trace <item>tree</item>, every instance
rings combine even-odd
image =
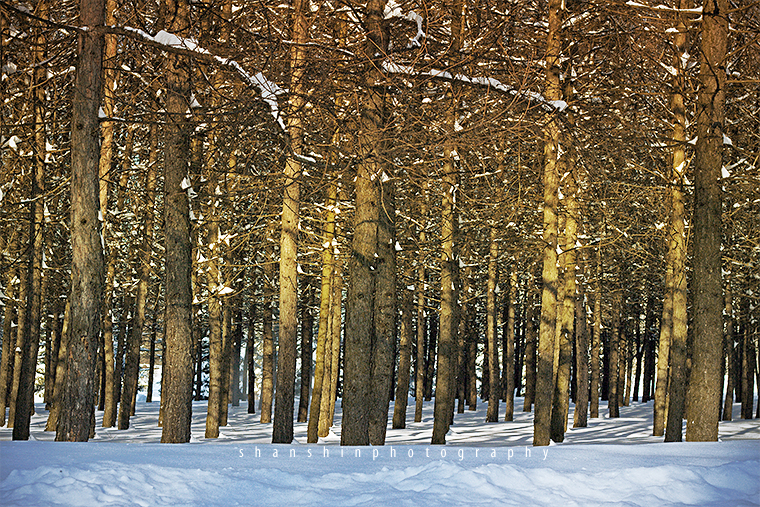
[[[544,131],[543,212],[543,260],[541,309],[538,348],[538,364],[537,371],[533,445],[540,446],[549,445],[552,404],[554,339],[556,333],[558,276],[557,269],[557,230],[558,176],[557,171],[558,149],[560,131],[558,119],[553,115],[548,118]],[[546,77],[546,85],[545,96],[547,100],[559,100],[561,96],[559,69],[561,42],[560,33],[562,21],[563,4],[558,0],[551,0],[549,4],[549,26],[545,59]]]
[[[71,312],[66,367],[55,441],[88,441],[92,422],[96,388],[95,377],[95,363],[100,325],[100,307],[103,288],[104,268],[100,229],[98,217],[99,203],[98,165],[99,145],[98,110],[102,92],[102,67],[104,7],[104,0],[80,0],[80,26],[88,28],[78,33],[78,61],[72,115],[71,148],[71,241],[72,247]]]
[[[703,8],[702,37],[700,48],[700,77],[702,85],[698,102],[696,159],[695,165],[694,248],[694,284],[693,293],[695,337],[689,391],[687,419],[687,441],[717,441],[721,378],[720,368],[723,325],[722,317],[721,254],[722,229],[721,224],[722,199],[720,182],[724,128],[724,108],[726,97],[726,56],[728,48],[728,2],[724,0],[707,0]]]
[[[187,178],[190,129],[185,115],[189,108],[190,88],[189,72],[191,63],[186,56],[170,53],[165,62],[165,69],[167,89],[166,110],[164,180],[164,223],[166,258],[166,271],[165,294],[166,308],[164,317],[166,352],[163,362],[162,396],[164,413],[161,443],[183,443],[189,441],[192,406],[192,295],[191,287],[192,245],[191,241],[188,196],[183,181]],[[173,15],[169,29],[180,36],[187,30],[189,22],[189,7],[186,0],[165,0],[165,8]]]
[[[306,90],[304,75],[306,68],[304,43],[307,39],[306,13],[309,9],[309,0],[294,0],[291,26],[293,43],[290,52],[290,69],[291,75],[290,86],[289,113],[287,119],[290,152],[287,158],[284,171],[285,182],[282,213],[282,227],[280,245],[280,329],[278,349],[277,387],[275,395],[275,411],[272,443],[290,443],[293,439],[294,382],[295,378],[297,330],[297,301],[298,297],[297,262],[300,195],[301,154],[303,142],[302,121],[300,117],[306,100]]]

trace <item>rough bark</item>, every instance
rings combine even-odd
[[[599,418],[600,379],[601,368],[600,365],[601,340],[601,324],[602,320],[601,309],[601,298],[602,300],[601,285],[602,268],[601,259],[601,246],[597,251],[596,274],[594,282],[594,297],[593,316],[592,337],[590,362],[591,368],[590,395],[590,405],[589,414],[591,418]]]
[[[406,426],[406,411],[409,391],[411,358],[412,328],[413,307],[412,294],[405,294],[402,300],[402,311],[400,332],[398,378],[392,427],[395,429],[404,429]]]
[[[306,67],[305,57],[306,53],[304,44],[307,39],[307,29],[306,14],[309,10],[309,0],[293,0],[292,6],[291,37],[292,43],[290,51],[290,94],[287,119],[287,127],[290,144],[290,152],[287,158],[284,170],[285,177],[282,216],[282,225],[280,241],[280,277],[278,363],[274,421],[272,443],[290,443],[293,439],[294,392],[297,336],[297,304],[298,294],[297,261],[300,195],[301,161],[300,157],[303,143],[302,110],[306,102],[306,85],[304,78]]]
[[[610,418],[616,418],[620,416],[619,411],[619,399],[618,390],[620,389],[619,380],[619,367],[620,363],[619,356],[619,347],[621,322],[622,290],[617,288],[613,293],[612,298],[612,326],[609,347],[609,385],[608,408]]]
[[[515,310],[517,295],[517,272],[513,269],[510,275],[510,282],[508,296],[508,300],[506,304],[507,310],[506,329],[504,333],[504,339],[505,347],[503,351],[504,360],[503,358],[504,368],[503,372],[505,391],[505,421],[512,421],[514,412],[515,378]]]
[[[264,277],[262,316],[263,331],[262,336],[262,374],[261,397],[261,408],[260,423],[271,423],[274,388],[274,350],[272,313],[274,301],[274,282],[275,272],[274,247],[268,241],[265,247],[265,261],[263,269]]]
[[[487,288],[486,317],[486,329],[488,372],[488,405],[486,417],[486,422],[497,422],[499,407],[499,366],[497,340],[497,311],[496,292],[498,281],[498,244],[496,240],[496,229],[493,225],[489,228],[490,234]]]
[[[695,163],[694,244],[693,268],[694,338],[687,421],[687,441],[717,441],[720,395],[720,364],[723,324],[722,320],[721,251],[722,227],[721,221],[722,201],[720,178],[722,162],[723,130],[726,89],[726,57],[728,46],[728,2],[724,0],[708,0],[703,8],[700,73],[701,86],[698,99],[697,140]]]
[[[100,227],[98,218],[99,198],[98,166],[99,148],[99,128],[98,111],[102,90],[102,67],[104,7],[104,0],[80,0],[79,25],[89,29],[78,33],[79,52],[72,111],[71,154],[71,223],[72,264],[70,334],[64,386],[60,401],[61,410],[57,420],[56,441],[88,441],[94,409],[96,387],[94,375],[100,324],[100,309],[104,274]]]
[[[558,118],[551,116],[544,127],[543,212],[543,261],[541,311],[539,335],[533,446],[549,446],[553,385],[553,375],[554,339],[556,333],[558,280],[557,265],[557,220],[558,186],[557,163],[560,130]],[[545,96],[547,100],[557,100],[561,98],[559,58],[561,45],[560,31],[562,22],[563,3],[559,0],[549,0],[548,15],[549,21],[545,62],[546,73]]]
[[[190,228],[188,195],[182,187],[183,180],[187,177],[190,127],[185,115],[189,108],[190,86],[189,74],[190,62],[188,58],[170,53],[165,62],[167,89],[166,103],[167,123],[165,130],[164,193],[164,219],[166,260],[165,265],[165,334],[166,354],[163,360],[162,402],[164,413],[161,442],[170,443],[189,442],[192,405],[192,292],[191,288],[192,244]],[[189,26],[189,8],[186,0],[165,0],[168,12],[175,12],[169,30],[181,36]]]

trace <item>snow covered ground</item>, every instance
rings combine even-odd
[[[158,404],[139,403],[130,430],[99,429],[95,439],[81,444],[51,442],[55,434],[42,431],[47,414],[40,404],[32,421],[31,442],[10,442],[12,429],[0,428],[0,505],[42,506],[47,505],[323,505],[327,506],[436,505],[694,505],[727,506],[760,505],[760,420],[721,422],[719,443],[661,443],[661,438],[651,437],[652,403],[621,407],[621,418],[589,420],[589,428],[569,429],[563,444],[532,448],[532,415],[516,411],[515,421],[485,424],[485,403],[475,412],[457,413],[445,446],[430,446],[433,402],[426,403],[422,423],[408,423],[405,430],[389,429],[386,447],[339,447],[340,413],[336,416],[335,432],[316,445],[306,445],[306,424],[296,423],[294,445],[272,445],[270,424],[259,424],[259,415],[247,415],[245,403],[231,409],[229,421],[218,440],[204,440],[205,402],[194,403],[193,442],[185,445],[159,444],[161,430],[156,427]],[[410,398],[408,422],[413,419],[414,400]],[[516,399],[516,406],[522,408],[522,399]]]

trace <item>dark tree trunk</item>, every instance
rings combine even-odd
[[[104,0],[80,0],[79,25],[89,29],[78,33],[79,52],[72,112],[71,155],[72,178],[71,185],[71,223],[72,264],[70,334],[65,377],[56,432],[56,441],[88,441],[94,410],[96,388],[94,375],[100,326],[100,309],[103,287],[104,270],[100,228],[98,217],[99,197],[98,165],[99,149],[99,126],[98,111],[102,90],[102,67],[104,7]]]
[[[164,185],[166,271],[164,334],[166,353],[163,360],[162,402],[164,413],[161,442],[172,443],[189,442],[192,405],[192,293],[191,286],[192,246],[190,228],[188,195],[181,184],[187,175],[187,157],[190,152],[189,139],[190,127],[185,115],[189,107],[190,87],[190,60],[185,57],[169,53],[165,61],[167,81],[165,145]],[[170,28],[171,32],[181,36],[189,26],[189,8],[186,0],[165,0],[168,12],[175,12]]]
[[[703,8],[700,75],[701,85],[698,98],[697,135],[695,166],[693,284],[694,338],[687,419],[687,441],[717,441],[720,397],[720,362],[723,337],[721,269],[722,265],[721,249],[722,231],[721,219],[722,201],[720,177],[722,165],[724,111],[726,92],[726,57],[728,46],[728,23],[729,9],[727,0],[707,0]]]

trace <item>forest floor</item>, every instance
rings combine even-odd
[[[486,404],[480,403],[477,411],[456,415],[445,446],[431,446],[433,402],[425,402],[422,423],[409,422],[404,430],[388,429],[385,447],[339,447],[340,405],[337,409],[334,432],[317,444],[306,445],[306,423],[295,423],[293,445],[271,445],[272,424],[260,424],[258,414],[248,415],[246,403],[230,408],[229,421],[217,440],[203,439],[206,402],[195,402],[190,445],[159,445],[161,429],[157,427],[158,403],[139,402],[129,430],[100,429],[101,413],[97,413],[97,436],[87,444],[53,443],[54,432],[43,432],[47,414],[40,403],[32,420],[30,442],[10,442],[12,429],[0,428],[0,505],[142,505],[149,506],[172,505],[453,505],[696,505],[727,506],[760,505],[760,419],[721,422],[719,443],[662,443],[662,437],[651,437],[652,403],[634,403],[620,409],[621,418],[608,419],[606,404],[600,406],[601,419],[590,419],[587,428],[572,428],[573,406],[564,443],[532,448],[532,414],[516,410],[513,422],[484,423]],[[407,422],[413,420],[414,399],[409,399]],[[515,407],[522,408],[522,398],[516,398]],[[734,406],[735,419],[740,407]]]

